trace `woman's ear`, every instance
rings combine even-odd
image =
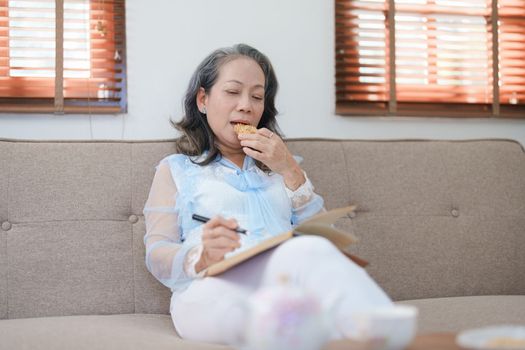
[[[198,108],[201,113],[206,114],[206,102],[207,98],[206,93],[203,87],[200,87],[196,97],[196,103]]]

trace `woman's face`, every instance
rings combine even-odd
[[[206,109],[208,123],[216,137],[217,146],[222,150],[231,149],[241,149],[237,135],[232,127],[237,123],[249,124],[257,127],[264,111],[265,76],[260,66],[253,59],[246,57],[239,57],[224,64],[220,67],[217,80],[207,95],[202,87],[197,96],[197,104],[200,110]]]

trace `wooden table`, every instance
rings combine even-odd
[[[405,350],[460,350],[464,349],[460,347],[455,343],[456,333],[434,333],[428,334],[418,335],[410,345]],[[328,343],[322,350],[374,350],[378,348],[372,344],[365,344],[347,340],[341,340]]]
[[[464,349],[455,343],[456,335],[455,333],[434,333],[432,334],[420,335],[416,337],[414,341],[407,348],[407,350],[459,350]]]

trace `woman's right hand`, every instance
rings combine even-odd
[[[203,249],[200,260],[195,264],[195,270],[197,273],[214,264],[224,259],[225,254],[232,251],[240,246],[240,239],[239,235],[235,230],[238,226],[237,220],[231,219],[225,219],[219,216],[215,216],[203,225],[202,241]]]

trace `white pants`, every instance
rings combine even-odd
[[[172,297],[170,310],[173,322],[177,331],[182,338],[199,341],[227,344],[237,344],[241,338],[248,318],[247,310],[243,305],[253,292],[263,287],[282,284],[282,276],[287,276],[289,283],[314,293],[321,301],[336,294],[343,297],[338,309],[335,321],[346,324],[338,324],[338,328],[350,327],[348,320],[351,313],[376,307],[393,305],[391,300],[384,292],[369,276],[366,271],[351,261],[326,239],[316,236],[300,236],[287,241],[275,248],[259,255],[220,275],[196,280],[183,292]]]

